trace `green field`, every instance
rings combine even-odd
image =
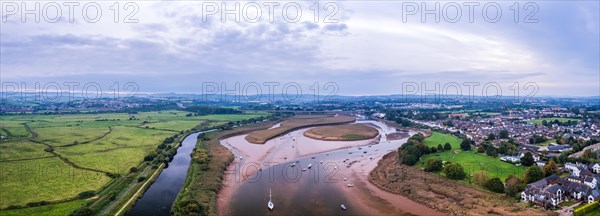
[[[525,171],[525,167],[516,166],[512,164],[501,161],[499,159],[488,156],[484,153],[478,153],[473,149],[470,151],[466,152],[460,149],[461,140],[451,135],[444,134],[433,132],[432,136],[425,139],[424,143],[430,146],[436,146],[441,143],[450,142],[453,150],[424,155],[421,159],[419,163],[422,167],[429,158],[437,158],[443,161],[448,161],[461,164],[469,175],[473,174],[481,170],[486,170],[491,178],[498,177],[503,181],[510,175],[516,175],[523,178]]]
[[[0,216],[17,216],[28,215],[45,216],[68,215],[74,209],[84,206],[87,201],[83,200],[76,200],[72,201],[36,207],[19,209],[0,211]]]
[[[57,201],[76,196],[81,192],[89,190],[97,190],[110,181],[111,179],[102,173],[80,170],[72,167],[55,157],[49,158],[12,162],[4,162],[0,163],[2,170],[0,174],[0,191],[0,199],[3,208],[11,205],[21,205],[32,202],[47,201]]]
[[[428,137],[424,140],[424,144],[428,146],[429,147],[437,147],[439,143],[443,146],[448,141],[451,145],[453,150],[459,150],[461,141],[457,138],[451,135],[441,133],[437,132],[432,132],[432,135]]]
[[[570,120],[573,121],[577,121],[577,122],[581,121],[580,119],[568,118],[539,118],[541,119],[529,120],[527,122],[535,124],[541,125],[543,120],[547,120],[545,121],[550,122],[556,120],[557,120],[562,123],[566,122]]]
[[[29,203],[45,201],[60,203],[38,207],[0,211],[0,215],[26,214],[31,215],[64,215],[82,204],[81,200],[63,202],[75,198],[83,191],[99,191],[114,179],[107,175],[126,176],[131,167],[140,167],[144,161],[144,157],[155,152],[157,148],[164,140],[196,127],[201,128],[223,125],[230,121],[236,121],[265,116],[265,113],[196,116],[189,112],[177,111],[159,111],[132,114],[122,113],[87,114],[37,115],[22,115],[0,116],[0,135],[5,136],[0,142],[0,208],[11,206],[24,206]]]

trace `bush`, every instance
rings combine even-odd
[[[489,180],[488,173],[484,170],[482,170],[474,174],[473,179],[473,183],[477,185],[482,186]]]
[[[133,173],[138,172],[138,168],[136,167],[131,167],[130,169],[130,173]]]
[[[437,150],[441,152],[442,151],[445,149],[443,148],[442,144],[438,144],[437,149]]]
[[[138,182],[142,182],[147,178],[143,176],[139,177],[137,180]]]
[[[591,203],[590,203],[575,209],[573,212],[575,216],[585,215],[585,214],[590,212],[596,209],[599,205],[598,201],[596,201]]]
[[[79,208],[74,210],[68,215],[71,216],[90,216],[94,215],[92,210],[90,208],[86,207],[81,207]]]
[[[152,161],[154,159],[154,155],[148,155],[144,157],[144,161]]]
[[[194,200],[185,200],[187,201],[182,201],[177,207],[179,208],[173,208],[173,215],[204,215],[204,211],[201,204],[198,201]]]
[[[514,197],[514,196],[519,194],[519,192],[524,190],[525,187],[521,179],[513,175],[509,175],[505,181],[505,193],[509,196]]]
[[[498,193],[504,193],[505,187],[504,189],[504,185],[500,179],[498,177],[490,179],[484,183],[484,187],[489,190]]]
[[[450,143],[446,142],[444,145],[444,150],[448,151],[451,150],[452,147],[451,147]]]
[[[95,191],[85,191],[80,193],[79,192],[78,197],[81,199],[85,199],[95,196]]]
[[[484,153],[485,152],[485,148],[484,147],[480,145],[477,149],[477,153]]]
[[[461,180],[465,178],[466,177],[466,173],[465,173],[463,168],[460,164],[456,163],[449,163],[451,164],[447,164],[443,169],[443,172],[447,178],[457,180]]]
[[[42,206],[50,204],[50,202],[46,201],[38,201],[40,202],[35,202],[27,203],[26,205],[27,207],[31,207]]]
[[[438,159],[434,158],[430,158],[432,159],[427,160],[425,166],[425,171],[432,172],[436,171],[440,171],[442,168],[442,162]]]

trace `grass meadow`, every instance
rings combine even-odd
[[[92,114],[22,115],[0,116],[0,135],[4,137],[0,142],[0,208],[4,209],[10,206],[24,206],[30,203],[45,201],[57,204],[8,210],[0,210],[0,215],[66,215],[74,209],[84,204],[84,200],[75,199],[82,191],[99,191],[113,179],[103,172],[124,175],[129,172],[130,167],[139,167],[143,162],[145,156],[152,152],[167,138],[198,126],[206,127],[222,125],[228,122],[248,119],[267,115],[263,113],[196,116],[188,112],[178,111],[159,111],[157,112],[143,112],[135,114],[119,113]]]
[[[451,143],[452,149],[449,151],[440,152],[424,155],[421,159],[419,163],[423,168],[426,161],[431,158],[437,158],[443,161],[448,161],[461,164],[469,176],[481,170],[487,170],[489,178],[498,177],[503,181],[511,174],[516,176],[523,177],[525,172],[526,167],[521,166],[517,166],[513,164],[501,161],[497,158],[488,156],[484,153],[477,153],[475,149],[468,151],[463,151],[460,147],[461,140],[456,137],[451,135],[433,132],[431,136],[425,139],[425,144],[429,146],[436,146],[441,143],[442,145],[446,142]]]

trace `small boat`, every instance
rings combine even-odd
[[[273,210],[274,206],[274,205],[271,198],[271,188],[270,190],[270,194],[269,201],[267,207],[268,205],[269,210]]]
[[[343,210],[347,210],[347,207],[343,204],[341,204],[341,209]]]
[[[320,163],[322,164],[323,162],[321,159]]]
[[[284,159],[287,159],[289,157],[285,156]]]
[[[242,156],[238,157],[240,158],[240,160],[244,158]]]
[[[348,186],[346,187],[353,187],[354,185],[350,183],[346,185]]]
[[[295,163],[293,163],[292,162],[291,167],[293,167],[297,164]]]
[[[304,168],[303,167],[302,171],[306,171],[308,169]]]
[[[309,164],[308,167],[309,170],[312,166],[312,164]]]
[[[261,169],[260,167],[258,171],[262,171],[262,167]]]
[[[347,181],[347,178],[346,177],[342,180]]]

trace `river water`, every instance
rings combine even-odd
[[[367,144],[301,156],[296,158],[291,154],[285,153],[291,157],[275,164],[261,164],[262,170],[258,170],[256,163],[246,161],[247,154],[243,159],[236,159],[237,163],[229,172],[238,183],[232,185],[237,185],[228,202],[223,204],[220,208],[227,208],[226,215],[367,215],[378,214],[358,207],[364,201],[348,196],[347,190],[358,190],[354,187],[347,187],[357,179],[349,174],[350,167],[356,170],[369,170],[366,164],[375,164],[385,154],[398,148],[407,139],[388,141],[386,135],[396,130],[378,122],[370,121],[363,122],[378,125],[381,136],[375,144]],[[268,151],[271,155],[281,151],[281,148],[291,148],[303,146],[321,147],[314,145],[334,145],[334,142],[311,141],[302,137],[302,130],[295,132],[282,136],[281,141],[277,146]],[[227,147],[239,158],[243,154],[230,146],[231,142],[241,142],[236,137],[220,142]],[[272,193],[272,200],[275,205],[274,210],[270,211],[267,207],[270,189]],[[268,161],[274,157],[268,155],[264,161]],[[341,208],[342,204],[346,206],[346,211]],[[309,163],[313,166],[308,168]]]
[[[157,179],[137,202],[133,208],[126,215],[136,216],[165,215],[170,215],[170,210],[173,203],[182,186],[187,174],[187,171],[191,161],[191,154],[197,142],[197,138],[199,134],[204,133],[209,131],[204,131],[188,135],[182,142],[182,146],[179,147],[175,156],[167,168],[163,170]]]

